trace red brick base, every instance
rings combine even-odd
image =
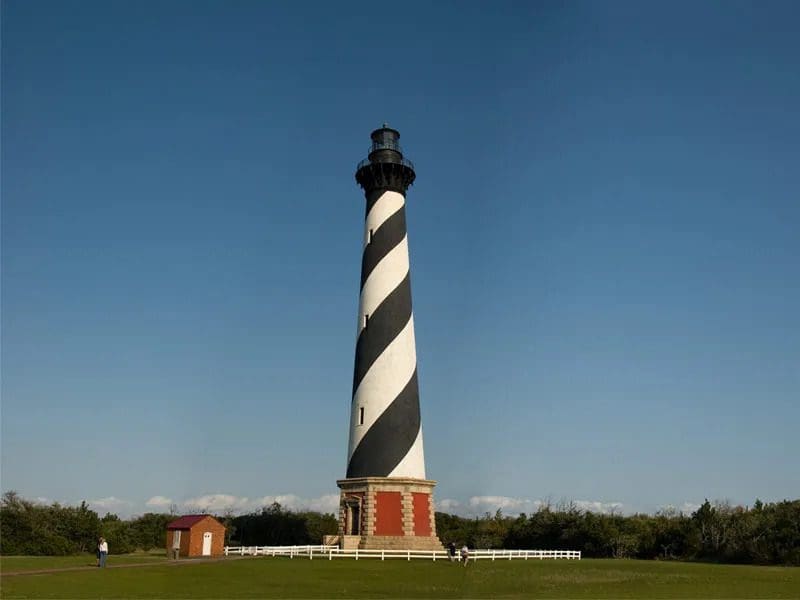
[[[340,479],[337,483],[341,491],[340,499],[339,530],[340,540],[344,536],[359,535],[359,548],[370,549],[402,549],[439,550],[443,548],[436,534],[433,499],[435,481],[403,478],[370,478]]]

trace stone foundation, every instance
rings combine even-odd
[[[409,536],[363,536],[359,545],[359,549],[410,550],[422,550],[439,551],[443,550],[443,546],[437,537]]]
[[[365,549],[442,550],[443,546],[436,535],[433,498],[434,481],[417,479],[368,477],[347,479],[336,481],[340,489],[339,534],[341,541],[348,537],[348,546],[352,547],[354,537],[359,536],[358,548]]]
[[[339,544],[340,548],[344,550],[348,550],[360,548],[361,536],[347,536],[341,536],[339,540]]]

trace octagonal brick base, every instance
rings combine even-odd
[[[343,548],[417,550],[442,550],[443,546],[436,535],[433,498],[434,481],[420,479],[367,477],[338,480],[336,484],[340,487],[339,536]]]

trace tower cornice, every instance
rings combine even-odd
[[[413,183],[415,179],[415,172],[412,164],[403,158],[401,162],[371,162],[368,158],[360,164],[355,176],[357,182],[364,190],[368,194],[376,190],[383,190],[394,191],[405,195],[408,189]]]
[[[401,485],[423,485],[432,487],[436,485],[437,480],[422,479],[405,477],[394,477],[390,478],[382,477],[356,477],[343,479],[336,482],[338,486],[349,485],[353,486],[362,485],[374,485],[390,483]]]

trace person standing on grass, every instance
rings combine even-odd
[[[100,537],[100,543],[98,548],[99,556],[99,560],[98,567],[106,567],[106,561],[108,553],[108,545],[105,538]]]
[[[461,554],[462,565],[466,567],[469,557],[469,551],[467,545],[465,544],[461,549],[460,555]]]
[[[455,542],[451,541],[448,546],[448,553],[450,562],[455,562],[456,558],[456,547]]]
[[[96,566],[100,568],[100,546],[102,539],[103,538],[99,538],[96,544],[96,549],[95,547],[96,553]]]

